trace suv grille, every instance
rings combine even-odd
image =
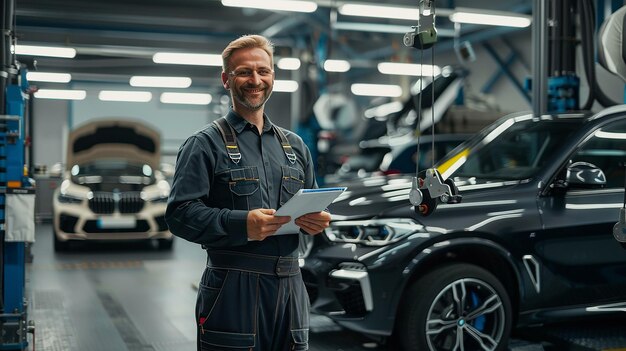
[[[359,283],[355,281],[349,283],[345,285],[340,289],[335,290],[334,292],[338,300],[342,307],[345,311],[347,315],[358,317],[364,316],[366,313],[365,303],[363,297],[361,287]]]
[[[118,205],[120,213],[136,213],[142,210],[144,204],[144,200],[140,196],[140,192],[130,192],[126,193],[121,193]]]
[[[94,213],[101,214],[112,214],[116,208],[122,213],[127,214],[136,213],[142,210],[145,202],[140,196],[140,192],[130,192],[117,194],[109,192],[94,192],[93,198],[89,200],[89,207]]]
[[[94,192],[94,196],[89,201],[89,207],[94,213],[105,214],[110,214],[114,212],[115,206],[114,202],[113,193],[101,192]]]

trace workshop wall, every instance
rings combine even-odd
[[[174,163],[177,149],[187,137],[222,115],[229,109],[229,100],[222,102],[221,95],[213,95],[212,102],[207,106],[197,105],[164,104],[159,101],[160,90],[141,89],[153,93],[152,101],[145,103],[101,101],[97,97],[99,90],[129,90],[128,85],[111,85],[76,83],[71,88],[86,90],[88,95],[85,100],[73,101],[35,99],[33,119],[33,165],[46,165],[49,169],[53,164],[65,161],[65,149],[68,131],[83,123],[93,119],[111,117],[138,119],[155,127],[161,134],[163,162]],[[290,127],[290,93],[277,92],[273,94],[267,105],[266,112],[275,123],[285,127]]]
[[[221,99],[225,92],[214,94],[210,105],[202,106],[161,104],[158,99],[161,90],[153,90],[153,100],[148,103],[106,102],[98,100],[97,93],[101,90],[129,90],[128,84],[101,84],[74,82],[71,88],[87,90],[87,99],[80,101],[71,101],[36,99],[34,103],[33,129],[32,133],[33,147],[33,164],[51,166],[58,162],[63,162],[67,132],[72,128],[93,118],[112,117],[123,117],[144,120],[159,129],[162,134],[163,161],[173,163],[179,146],[188,136],[227,111],[230,103]],[[476,56],[476,61],[464,63],[470,72],[464,90],[466,105],[481,103],[490,104],[504,115],[510,111],[531,111],[532,107],[506,75],[501,75],[486,95],[480,91],[500,68],[493,56],[487,51],[482,43],[472,43]],[[519,56],[507,67],[521,85],[525,79],[532,78],[532,47],[530,30],[510,34],[505,37],[506,43],[500,38],[493,38],[488,41],[500,58],[506,58],[514,49]],[[295,129],[295,122],[299,119],[292,116],[292,93],[275,92],[266,106],[266,112],[278,125]],[[332,90],[343,92],[357,104],[353,133],[364,126],[362,112],[378,99],[367,97],[354,97],[350,92],[351,80],[341,78],[330,82],[337,85]],[[624,83],[596,64],[598,80],[605,93],[618,102],[623,101]],[[371,75],[360,77],[360,82],[396,84],[410,86],[416,77],[382,76],[374,70]],[[459,60],[451,49],[435,55],[435,63],[440,66],[459,64]],[[585,99],[589,91],[584,75],[581,79],[581,100]],[[598,111],[602,107],[595,103],[593,110]],[[430,63],[430,56],[425,56],[425,63]]]

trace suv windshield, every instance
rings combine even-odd
[[[509,119],[485,135],[483,139],[460,152],[467,152],[466,161],[452,173],[453,177],[467,178],[474,177],[480,179],[519,180],[531,178],[537,173],[549,158],[554,149],[566,141],[572,133],[576,130],[577,124],[570,121],[540,120],[528,120],[514,122],[513,118]]]

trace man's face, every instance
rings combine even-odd
[[[271,95],[274,81],[274,73],[269,55],[263,50],[259,48],[243,48],[235,51],[230,58],[229,67],[229,72],[222,72],[222,80],[226,89],[230,89],[233,100],[235,111],[243,109],[251,111],[256,111],[262,108]]]

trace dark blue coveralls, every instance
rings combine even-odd
[[[207,266],[200,281],[196,307],[196,324],[198,328],[198,350],[246,350],[263,351],[308,350],[309,300],[300,273],[297,255],[299,236],[304,234],[271,236],[262,241],[248,241],[246,218],[249,210],[260,208],[277,209],[302,188],[316,188],[313,165],[309,151],[299,136],[282,128],[296,155],[295,163],[288,160],[271,121],[264,114],[264,127],[260,136],[256,127],[231,110],[226,119],[234,130],[242,159],[236,163],[231,160],[216,125],[211,124],[187,139],[179,150],[173,183],[166,214],[166,221],[173,234],[204,246],[208,255]]]

